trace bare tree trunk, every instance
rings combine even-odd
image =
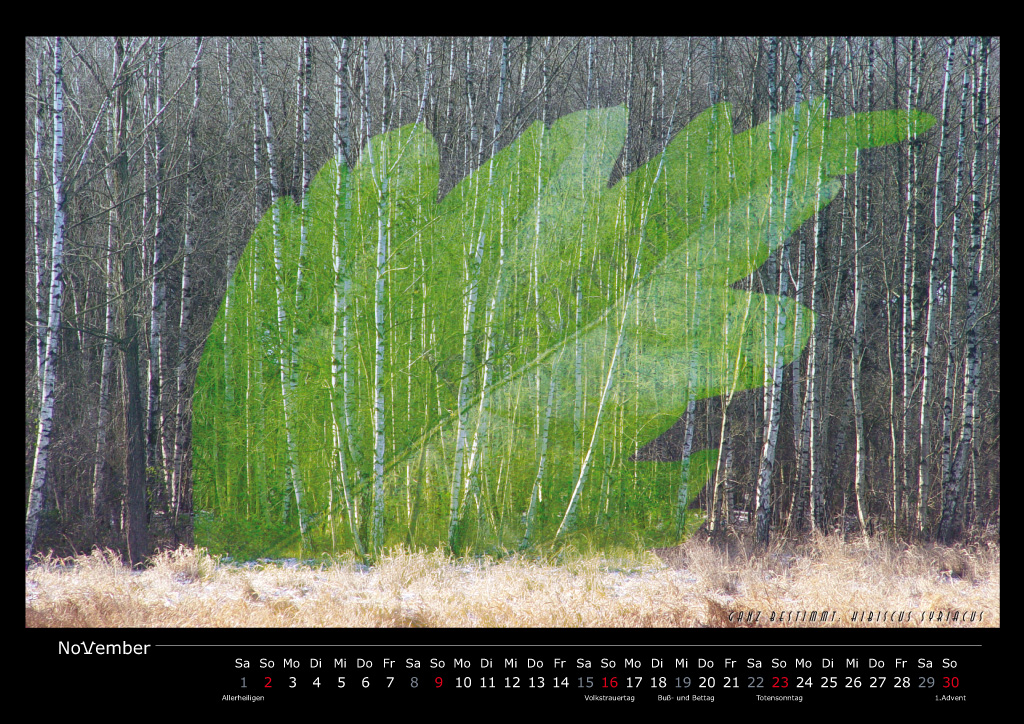
[[[111,159],[114,204],[111,213],[111,233],[118,238],[122,259],[122,283],[124,292],[121,298],[121,308],[124,321],[124,335],[121,342],[125,399],[127,446],[124,515],[129,559],[133,566],[140,566],[149,552],[145,465],[145,421],[139,362],[140,333],[137,316],[140,289],[137,284],[139,261],[138,245],[132,243],[128,221],[134,201],[129,199],[128,149],[129,103],[132,75],[125,73],[126,53],[131,51],[131,40],[126,50],[124,41],[121,37],[114,39],[115,77],[113,107],[113,144]]]
[[[576,284],[574,363],[575,368],[574,375],[575,382],[573,416],[573,469],[574,475],[578,475],[579,463],[582,459],[583,427],[582,421],[583,407],[582,340],[580,335],[581,323],[581,310],[583,305],[582,294],[582,287],[579,275],[581,274],[585,233],[585,228],[581,228],[581,232],[577,255],[578,264]],[[589,112],[591,105],[591,85],[594,56],[594,37],[589,40],[588,61],[588,80],[587,87],[586,108]],[[583,142],[586,144],[586,134]],[[584,145],[584,154],[587,149]]]
[[[579,506],[589,474],[594,455],[595,445],[602,422],[604,410],[615,378],[617,362],[622,351],[630,305],[635,301],[637,286],[641,265],[641,256],[644,246],[642,238],[632,262],[631,278],[623,285],[623,308],[619,323],[616,343],[610,359],[602,393],[595,415],[594,427],[572,492],[564,514],[555,536],[556,540],[562,539],[575,528]],[[642,192],[647,197],[642,200],[640,222],[638,228],[642,230],[646,228],[648,211],[650,207],[651,197],[664,167],[664,154],[659,159],[659,165],[650,186]]]
[[[957,235],[960,217],[960,192],[964,169],[964,156],[967,115],[968,71],[966,66],[962,78],[962,87],[956,173],[952,211],[952,223],[950,252],[949,307],[949,338],[947,350],[945,386],[943,402],[942,445],[940,473],[944,489],[952,485],[952,461],[953,413],[955,390],[955,354],[960,341],[956,332],[957,325],[955,315],[959,276],[958,239]],[[928,531],[928,490],[921,490],[918,513],[918,532],[923,537]],[[968,62],[973,58],[974,44],[973,38],[968,44]]]
[[[967,288],[966,341],[966,357],[964,365],[964,389],[961,437],[953,464],[949,483],[944,490],[939,535],[943,542],[949,544],[958,534],[957,508],[961,493],[966,465],[971,456],[974,443],[974,422],[979,366],[978,312],[979,302],[979,288],[983,219],[983,189],[980,182],[981,171],[984,167],[984,159],[986,127],[985,118],[988,48],[989,39],[983,36],[980,40],[977,76],[975,88],[975,155],[972,161],[972,228],[969,261],[971,275]]]
[[[913,139],[914,129],[908,129],[907,156],[907,181],[905,199],[904,254],[901,337],[900,343],[902,376],[900,413],[898,417],[900,425],[900,450],[902,454],[902,468],[893,478],[893,525],[895,530],[902,513],[903,500],[911,475],[911,451],[912,439],[908,429],[912,399],[912,382],[913,362],[915,355],[913,334],[916,320],[915,297],[916,282],[915,275],[917,205],[915,200],[917,185],[917,148]],[[915,64],[918,60],[918,41],[916,37],[912,39],[908,84],[907,101],[908,120],[919,95],[920,73]],[[897,451],[893,449],[894,465],[898,458]]]
[[[256,518],[261,514],[269,523],[271,516],[266,471],[266,461],[261,446],[254,442],[263,439],[262,433],[265,429],[266,409],[262,403],[265,398],[266,387],[263,366],[264,350],[251,350],[247,360],[248,371],[246,403],[247,417],[246,434],[247,480],[251,480],[250,491],[254,489],[257,502]],[[260,189],[260,168],[261,164],[260,141],[261,92],[257,45],[254,41],[251,45],[252,64],[251,111],[252,115],[253,163],[253,230],[257,227],[263,212]],[[259,274],[260,264],[259,245],[255,245],[253,257],[251,287],[254,293],[260,287]],[[256,337],[253,330],[258,323],[251,306],[246,325],[251,339]],[[255,474],[251,471],[255,465]]]
[[[378,196],[377,209],[378,238],[377,243],[374,306],[375,336],[374,411],[373,505],[371,539],[375,553],[380,554],[384,541],[384,462],[386,438],[386,421],[384,407],[384,361],[387,339],[385,325],[385,295],[390,227],[387,205],[388,185],[388,159],[385,144],[381,144],[380,158],[373,151],[371,117],[368,105],[369,81],[368,52],[367,41],[363,40],[363,69],[364,73],[363,102],[367,141],[367,151]],[[385,74],[383,87],[386,93],[387,79]]]
[[[153,398],[157,398],[156,413],[150,424],[151,435],[156,438],[155,456],[160,458],[162,469],[164,506],[173,505],[174,473],[174,438],[176,419],[173,423],[167,419],[169,414],[164,411],[170,405],[168,390],[170,383],[170,355],[167,349],[168,342],[164,334],[167,313],[166,306],[167,276],[162,267],[167,244],[165,237],[164,219],[166,191],[163,178],[164,148],[163,125],[165,106],[162,94],[162,84],[166,38],[160,37],[156,44],[156,101],[154,129],[154,172],[155,196],[153,253],[154,257],[153,267],[151,351],[155,343],[157,354],[157,363],[150,369],[150,389],[151,407]]]
[[[297,53],[296,89],[295,98],[294,150],[291,175],[288,180],[289,186],[289,194],[294,197],[300,186],[302,159],[304,153],[303,134],[303,114],[306,74],[306,55],[305,50],[308,46],[308,37],[304,37],[299,43]],[[301,196],[296,200],[301,203]]]
[[[118,232],[116,227],[118,214],[116,209],[108,215],[108,226],[106,260],[106,292],[104,338],[101,359],[100,389],[97,406],[95,455],[92,488],[92,524],[97,535],[108,526],[110,512],[105,498],[107,490],[107,433],[109,424],[115,335],[115,308],[118,289],[115,280],[115,238]],[[108,184],[113,188],[116,182],[114,178],[114,154],[117,147],[114,140],[112,122],[108,120],[108,149],[111,161],[106,175]],[[112,79],[112,87],[118,87],[121,80],[119,73],[120,57],[115,57]]]
[[[983,204],[984,222],[981,229],[981,242],[977,270],[979,280],[986,279],[985,269],[986,259],[991,253],[991,231],[993,215],[991,209],[993,199],[997,197],[1000,151],[998,122],[988,130],[992,122],[989,114],[990,100],[988,89],[992,73],[985,73],[985,81],[983,87],[986,94],[985,114],[982,120],[988,137],[986,141],[985,159],[993,159],[987,166],[987,177]],[[965,530],[973,530],[977,524],[978,506],[982,496],[981,483],[982,471],[978,466],[981,444],[972,442],[971,447],[969,489],[961,492],[964,507],[963,524]],[[981,392],[976,392],[974,409],[973,434],[976,439],[984,439],[983,432],[987,418],[982,412],[982,407],[978,397]],[[974,375],[978,389],[980,390],[980,368],[983,350],[980,346],[985,338],[979,336],[979,349],[974,358]],[[998,526],[998,506],[996,512]]]
[[[866,533],[867,526],[865,497],[867,482],[867,441],[864,420],[861,365],[864,353],[864,320],[863,289],[865,260],[862,255],[863,247],[861,240],[863,235],[856,220],[855,210],[854,235],[854,291],[853,334],[851,346],[851,390],[853,405],[856,443],[854,492],[858,520],[862,534]],[[874,38],[868,38],[868,112],[873,107],[874,55]],[[871,180],[870,168],[864,174],[867,179],[863,196],[865,232],[871,218],[870,212],[871,200]],[[869,120],[867,146],[871,144],[871,125]]]
[[[930,401],[934,364],[933,351],[936,333],[936,322],[939,310],[937,294],[938,286],[937,272],[940,237],[940,230],[944,224],[943,173],[944,160],[949,134],[948,101],[948,87],[956,39],[951,35],[947,42],[947,56],[943,81],[941,108],[941,137],[936,163],[933,214],[934,225],[931,254],[929,263],[926,331],[923,352],[923,368],[920,413],[920,435],[918,465],[918,491],[926,491],[930,488],[931,474],[931,463],[929,459],[931,450],[931,418]],[[916,533],[917,527],[911,529]]]
[[[35,302],[36,318],[35,369],[37,377],[36,384],[41,395],[42,388],[42,375],[46,353],[46,270],[47,249],[43,236],[42,213],[42,199],[43,173],[42,155],[44,131],[44,116],[45,110],[42,71],[44,59],[42,46],[40,42],[36,59],[35,107],[33,161],[33,238],[35,257]]]
[[[449,145],[451,130],[453,106],[453,90],[455,86],[454,77],[455,49],[456,40],[454,37],[449,39],[450,44],[449,51],[449,65],[447,102],[445,120],[445,128],[441,145],[443,153],[450,153]]]
[[[54,408],[59,336],[61,321],[61,303],[63,290],[64,194],[63,183],[64,157],[62,37],[58,36],[54,42],[54,73],[53,96],[54,118],[54,140],[51,178],[54,198],[53,235],[51,255],[49,305],[49,314],[43,370],[43,390],[40,407],[38,431],[32,477],[27,506],[25,560],[27,566],[33,552],[38,531],[39,520],[45,498]]]
[[[628,312],[634,297],[638,271],[640,267],[639,256],[644,244],[638,244],[637,258],[634,260],[632,277],[625,289],[622,314],[620,318],[616,344],[610,360],[602,394],[595,416],[595,425],[571,496],[562,520],[556,532],[556,540],[562,539],[574,529],[580,501],[582,497],[583,490],[588,478],[596,441],[601,426],[604,408],[614,381],[617,362],[622,350]],[[641,222],[640,228],[644,228],[645,218]],[[642,213],[646,214],[646,207]]]
[[[465,54],[466,64],[466,90],[467,116],[469,127],[469,135],[468,142],[465,147],[464,168],[468,170],[478,168],[481,162],[474,152],[480,146],[478,126],[474,106],[475,101],[473,67],[471,62],[473,51],[473,38],[469,37],[467,41]]]
[[[820,323],[810,336],[808,355],[807,388],[805,399],[804,427],[801,432],[803,439],[803,459],[801,464],[805,469],[808,480],[809,515],[811,531],[825,532],[824,501],[824,484],[826,479],[821,459],[822,399],[822,375],[820,367],[823,349],[819,340],[822,330]],[[825,244],[828,236],[828,215],[823,210],[815,215],[813,231],[813,258],[811,276],[811,309],[815,315],[820,315],[824,307],[824,266],[826,258]],[[824,96],[829,105],[828,119],[832,114],[832,91],[836,64],[835,57],[834,38],[829,38],[826,53]],[[823,154],[825,143],[825,124],[823,124],[821,142]],[[819,157],[819,169],[823,169],[823,157]],[[820,200],[821,177],[819,177],[819,204]]]
[[[230,36],[226,41],[226,56],[227,70],[225,74],[226,86],[225,96],[226,100],[228,125],[225,131],[225,143],[228,158],[227,162],[229,176],[235,177],[233,146],[230,142],[229,134],[233,125],[234,117],[233,105],[231,97],[231,56],[232,44]],[[225,263],[227,282],[224,300],[224,319],[228,320],[232,302],[235,296],[235,284],[234,271],[239,261],[234,246],[228,245]],[[232,348],[229,337],[229,325],[225,324],[224,333],[224,373],[225,399],[229,405],[234,405],[234,394],[232,378],[233,359]],[[227,485],[231,486],[231,472],[227,471]]]
[[[551,415],[554,407],[555,393],[555,378],[553,374],[550,379],[540,443],[538,470],[531,493],[530,503],[525,516],[525,525],[524,534],[520,544],[521,549],[530,545],[534,531],[536,517],[542,494],[542,484],[546,466]]]
[[[300,90],[297,117],[301,116],[302,134],[297,145],[296,158],[301,157],[301,169],[302,179],[300,209],[300,246],[296,278],[295,301],[296,318],[293,318],[291,328],[291,344],[288,380],[288,394],[293,402],[297,393],[299,377],[299,349],[301,342],[302,331],[297,316],[302,314],[305,289],[305,275],[307,262],[309,215],[309,206],[308,197],[311,174],[307,158],[310,128],[308,90],[311,59],[311,48],[308,36],[303,38],[301,49],[301,59],[299,64],[300,76],[298,83]],[[293,487],[303,540],[306,544],[306,513],[302,480],[297,458],[293,467]]]
[[[782,347],[785,333],[786,317],[782,299],[786,294],[788,283],[787,267],[789,266],[788,247],[786,240],[782,238],[782,257],[778,273],[778,290],[775,299],[775,327],[772,333],[772,366],[770,374],[771,384],[766,390],[768,397],[768,407],[765,420],[766,432],[760,462],[758,477],[758,500],[756,538],[759,545],[767,546],[770,536],[771,502],[771,480],[774,469],[776,447],[781,415],[781,394],[783,375],[783,358]],[[796,106],[784,197],[782,229],[788,229],[791,196],[790,181],[795,173],[799,144],[799,122],[802,112],[802,66],[801,39],[796,39],[797,71],[795,82],[795,92]],[[773,125],[777,111],[777,105],[773,98],[769,126],[770,144],[777,131]],[[775,47],[778,40],[773,38],[770,53],[770,66],[774,66]],[[768,228],[772,228],[772,204],[770,200]],[[774,91],[774,72],[772,82]],[[770,195],[776,192],[769,190]]]
[[[348,291],[351,285],[348,263],[349,258],[351,201],[349,186],[348,154],[350,139],[346,77],[349,52],[349,38],[334,39],[337,47],[336,64],[335,126],[334,143],[336,173],[335,181],[334,234],[333,254],[335,279],[334,290],[334,344],[332,372],[332,413],[335,452],[349,526],[355,548],[361,557],[365,557],[366,552],[359,534],[359,519],[358,500],[351,490],[353,475],[348,466],[348,458],[354,448],[350,409],[348,336],[349,330]],[[358,480],[358,467],[354,465],[355,475]]]
[[[278,342],[276,354],[280,372],[282,403],[286,432],[287,465],[289,486],[294,492],[297,502],[300,534],[302,541],[306,543],[306,522],[302,506],[302,484],[296,450],[293,426],[293,401],[290,394],[288,360],[284,345],[287,325],[284,303],[284,285],[280,207],[281,189],[278,181],[274,140],[274,129],[270,110],[270,98],[266,81],[263,39],[257,40],[258,63],[262,94],[265,129],[265,140],[267,148],[272,197],[272,214],[276,296],[277,300],[277,326]]]
[[[686,430],[681,455],[680,480],[676,503],[676,534],[680,539],[684,534],[686,525],[687,509],[689,502],[689,480],[690,460],[695,423],[695,401],[692,396],[691,390],[684,418],[684,422]],[[725,425],[726,415],[723,412],[723,429]],[[726,521],[728,514],[728,506],[726,506]],[[727,406],[723,402],[723,407]]]
[[[481,279],[481,267],[486,239],[486,227],[489,221],[491,211],[488,207],[475,242],[470,235],[469,241],[471,253],[465,267],[465,304],[463,314],[462,360],[458,404],[459,417],[456,438],[455,465],[451,490],[448,541],[452,551],[457,553],[462,543],[463,526],[461,522],[464,501],[467,496],[469,466],[465,464],[468,435],[470,400],[473,394],[474,342],[476,326],[476,310]],[[467,50],[467,109],[470,116],[471,131],[470,146],[476,144],[476,128],[473,113],[473,99],[470,54],[471,46]],[[482,173],[473,175],[475,180],[474,192],[479,196]],[[493,161],[488,178],[488,187],[493,176]]]
[[[490,397],[489,393],[494,363],[494,319],[502,285],[502,274],[504,258],[504,243],[503,226],[499,226],[499,265],[487,316],[485,322],[485,343],[482,380],[480,387],[480,398],[477,424],[469,457],[467,481],[462,504],[463,525],[472,498],[479,513],[482,509],[479,500],[479,480],[478,471],[483,469],[486,456],[486,441],[489,419]],[[508,64],[508,36],[504,36],[502,44],[502,53],[500,61],[499,81],[491,146],[489,176],[493,171],[493,159],[497,155],[498,141],[502,128],[502,116]],[[502,224],[504,220],[504,209],[500,208],[499,212]],[[483,223],[487,223],[486,215]]]
[[[184,497],[190,496],[190,488],[185,481],[187,474],[186,456],[191,452],[191,405],[189,400],[187,379],[189,346],[188,341],[191,334],[192,296],[191,257],[196,247],[195,218],[197,214],[195,199],[197,192],[194,177],[198,160],[198,151],[196,139],[201,81],[201,69],[199,63],[202,46],[201,38],[195,37],[196,57],[192,70],[194,78],[193,102],[189,124],[188,159],[189,168],[187,179],[184,243],[181,279],[181,303],[176,380],[177,396],[177,407],[174,455],[174,471],[172,492],[174,540],[177,545],[181,536],[179,525]]]
[[[154,142],[153,165],[154,204],[153,217],[151,302],[150,307],[149,368],[149,397],[147,431],[147,466],[159,470],[164,469],[162,395],[164,352],[163,329],[165,317],[165,276],[163,270],[163,203],[162,178],[163,154],[162,121],[163,104],[162,89],[165,40],[159,37],[156,41],[154,112],[152,121]],[[155,479],[158,489],[165,479],[163,474],[158,474]]]

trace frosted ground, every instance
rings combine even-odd
[[[131,571],[112,553],[97,552],[68,559],[41,558],[26,571],[26,627],[638,627],[823,626],[801,619],[799,612],[836,611],[825,626],[984,627],[999,626],[999,545],[994,543],[967,548],[897,546],[877,540],[842,541],[832,536],[811,545],[778,545],[759,555],[738,541],[727,551],[694,540],[679,548],[614,555],[565,551],[547,558],[516,556],[497,561],[487,558],[453,560],[435,552],[395,550],[370,567],[349,559],[230,561],[185,548],[159,555],[145,570]],[[740,611],[762,612],[756,625],[737,620]],[[911,612],[903,621],[878,620],[878,613]],[[870,621],[854,617],[874,613]]]

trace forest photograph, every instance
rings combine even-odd
[[[733,610],[840,610],[828,626],[999,627],[1000,506],[999,301],[1000,39],[996,37],[29,37],[25,39],[26,627],[734,627]],[[906,619],[866,623],[856,611],[906,610]]]

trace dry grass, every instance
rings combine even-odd
[[[371,568],[343,560],[326,565],[221,565],[203,552],[185,549],[159,555],[145,571],[130,571],[115,555],[98,551],[71,559],[42,558],[26,572],[26,627],[643,627],[822,626],[799,618],[799,611],[836,611],[827,626],[977,627],[999,626],[999,546],[969,549],[897,546],[872,538],[847,544],[833,537],[802,545],[777,545],[765,553],[755,553],[750,545],[737,540],[726,549],[694,540],[681,547],[620,557],[562,552],[556,559],[452,560],[439,553],[395,551]],[[877,612],[912,611],[904,622],[877,621]],[[948,620],[948,612],[984,613],[981,621]],[[738,621],[736,611],[761,613],[757,622]],[[875,613],[871,621],[854,619],[855,613]],[[926,613],[943,612],[940,621]]]

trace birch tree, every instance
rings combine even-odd
[[[303,306],[308,248],[309,204],[308,198],[311,173],[307,157],[307,151],[310,141],[310,108],[308,90],[310,78],[311,46],[307,35],[302,41],[298,85],[300,91],[298,99],[297,118],[301,115],[302,132],[297,145],[296,158],[301,158],[302,185],[301,189],[299,254],[295,286],[295,316],[292,320],[291,329],[290,364],[288,368],[287,393],[283,390],[282,395],[290,398],[290,404],[296,404],[299,384],[299,368],[301,363],[299,351],[302,339],[302,330],[297,317]],[[292,479],[301,534],[305,539],[307,514],[303,500],[304,488],[297,453],[292,466],[293,475]],[[283,276],[280,283],[283,288]]]
[[[913,397],[911,378],[915,354],[913,334],[917,315],[915,300],[916,286],[917,178],[918,156],[915,144],[911,141],[907,146],[906,168],[907,172],[904,217],[903,272],[902,319],[900,334],[901,367],[903,375],[901,387],[901,403],[899,407],[900,433],[899,449],[902,453],[902,465],[900,470],[893,470],[893,527],[897,526],[902,513],[904,492],[911,476],[911,438],[908,427]],[[911,42],[911,50],[908,74],[907,106],[908,112],[916,105],[919,91],[918,40],[915,36]],[[898,456],[894,445],[893,455],[894,467]]]
[[[366,151],[369,155],[371,170],[377,194],[377,237],[376,270],[374,288],[374,319],[375,343],[373,438],[374,442],[372,504],[372,543],[375,551],[381,551],[384,541],[384,472],[386,437],[386,422],[384,404],[384,362],[387,339],[385,325],[385,292],[388,252],[389,221],[387,204],[388,184],[388,158],[385,144],[381,145],[380,157],[374,154],[371,136],[371,117],[368,104],[369,76],[368,43],[364,37],[363,44],[363,64],[364,82],[362,99],[364,120],[367,140]],[[383,86],[387,88],[387,76],[385,71]]]
[[[292,425],[292,414],[294,402],[291,392],[289,365],[289,355],[285,350],[285,336],[288,329],[284,298],[286,291],[284,287],[280,199],[281,191],[277,173],[273,123],[271,113],[270,97],[266,80],[264,41],[258,37],[256,44],[258,65],[263,103],[265,142],[267,150],[272,201],[273,236],[275,277],[275,291],[277,303],[277,344],[274,352],[278,363],[286,437],[288,483],[295,496],[300,534],[305,542],[307,532],[305,516],[302,502],[303,490]]]
[[[783,243],[778,280],[778,296],[774,297],[775,311],[775,328],[770,337],[775,341],[771,348],[771,369],[766,369],[766,392],[765,439],[761,457],[757,485],[758,495],[756,539],[760,545],[767,545],[770,535],[771,499],[771,479],[774,469],[775,455],[781,410],[781,397],[783,370],[783,360],[781,352],[785,329],[785,313],[781,300],[788,287],[788,276],[784,270],[789,264],[788,247]],[[800,39],[798,37],[796,51],[798,67],[795,84],[796,104],[786,179],[786,185],[783,191],[784,207],[780,210],[773,209],[773,195],[778,192],[769,187],[768,226],[773,227],[772,214],[782,212],[782,228],[786,226],[790,203],[788,181],[794,174],[798,152],[800,107],[802,100]],[[775,143],[776,130],[773,126],[773,119],[777,113],[777,102],[774,98],[774,59],[777,40],[772,38],[769,58],[770,78],[769,144]],[[775,148],[770,144],[770,151],[774,156]],[[765,347],[767,364],[769,347]],[[765,340],[769,339],[767,326]],[[766,326],[769,317],[766,313],[765,320]],[[772,175],[770,184],[775,183]]]
[[[196,57],[192,70],[194,81],[193,99],[188,136],[188,156],[190,171],[188,176],[186,209],[184,231],[181,282],[181,304],[179,324],[176,379],[177,401],[173,483],[171,493],[175,535],[178,536],[178,523],[183,497],[185,457],[188,453],[191,422],[190,407],[187,398],[188,341],[192,311],[192,280],[191,259],[196,247],[196,231],[194,221],[197,212],[194,203],[197,189],[194,183],[194,174],[191,170],[198,164],[198,150],[196,138],[196,125],[198,121],[201,81],[200,59],[202,44],[201,38],[195,37]]]
[[[43,369],[46,352],[47,256],[47,246],[45,241],[42,220],[42,194],[44,167],[43,163],[44,123],[45,109],[44,96],[46,92],[43,80],[44,49],[39,41],[35,61],[35,114],[33,132],[33,188],[32,192],[33,206],[33,243],[35,263],[35,363],[34,367],[37,378],[36,382],[40,393],[42,389]]]
[[[163,132],[163,82],[166,39],[158,36],[155,41],[153,117],[151,121],[153,140],[153,181],[154,195],[152,249],[152,269],[149,350],[149,388],[147,458],[147,467],[161,470],[166,474],[166,465],[162,441],[164,437],[163,398],[163,375],[165,356],[163,329],[166,315],[165,304],[165,275],[163,269],[163,249],[165,241],[163,236],[164,194],[162,179],[164,159]]]
[[[964,364],[964,386],[962,410],[961,435],[948,482],[943,492],[942,510],[938,534],[940,539],[947,544],[953,540],[959,524],[957,514],[964,483],[965,469],[974,444],[974,419],[978,381],[980,345],[978,335],[979,289],[983,220],[983,186],[980,179],[984,162],[985,144],[986,84],[989,38],[981,37],[979,45],[975,89],[975,152],[971,168],[972,185],[971,190],[972,214],[971,244],[968,256],[970,276],[967,287],[966,334],[966,356]]]
[[[477,415],[477,423],[468,463],[468,474],[463,496],[463,510],[461,516],[464,524],[469,501],[473,497],[479,512],[481,506],[476,498],[478,491],[478,471],[483,468],[486,455],[486,441],[489,416],[490,392],[494,363],[495,332],[494,327],[495,315],[502,287],[502,274],[504,258],[504,243],[503,224],[499,224],[499,266],[484,327],[485,341],[482,378],[480,385],[480,400]],[[489,186],[493,177],[493,160],[498,152],[498,142],[502,127],[502,116],[508,67],[509,39],[506,35],[502,41],[498,88],[490,153]],[[503,221],[504,208],[503,204],[498,210]]]
[[[939,472],[944,489],[953,486],[952,473],[953,410],[956,385],[955,362],[957,347],[961,340],[957,332],[956,307],[958,296],[959,276],[958,231],[960,219],[960,201],[965,162],[967,112],[968,106],[967,101],[969,88],[968,71],[974,56],[975,42],[972,38],[968,43],[967,54],[968,65],[963,70],[961,93],[960,122],[959,128],[950,242],[950,268],[948,286],[948,318],[949,340],[947,349],[943,403],[941,455]],[[920,536],[926,536],[930,531],[928,511],[930,489],[922,487],[919,491],[919,501],[915,528]]]
[[[856,438],[854,493],[856,512],[862,534],[866,532],[867,524],[865,496],[867,482],[867,446],[862,391],[862,366],[864,350],[864,283],[866,260],[863,251],[861,228],[856,216],[861,194],[855,199],[853,232],[854,240],[854,289],[851,354],[851,390]],[[869,37],[867,52],[867,107],[870,112],[873,105],[874,62],[874,39]],[[863,194],[863,217],[867,225],[871,219],[871,184],[869,171]],[[869,122],[868,133],[870,141],[871,127]]]
[[[819,361],[822,357],[823,344],[818,340],[821,334],[820,327],[811,336],[809,345],[806,394],[802,433],[803,441],[801,467],[806,469],[809,491],[810,526],[812,531],[823,531],[825,527],[825,477],[821,459],[820,445],[822,426],[822,390],[823,384]],[[823,268],[826,258],[825,243],[827,236],[827,211],[815,216],[813,230],[811,284],[811,309],[816,315],[822,313],[824,305],[824,277]],[[829,117],[832,112],[832,91],[836,64],[834,38],[829,38],[826,50],[824,90],[823,96],[829,103]],[[822,179],[819,178],[819,204]],[[824,129],[822,130],[822,149],[824,138]]]
[[[332,415],[334,438],[334,447],[350,533],[359,556],[367,555],[359,531],[358,499],[352,491],[352,486],[359,487],[359,467],[355,453],[354,428],[352,422],[351,379],[349,349],[350,320],[348,299],[351,291],[351,279],[349,273],[349,258],[351,199],[348,186],[348,159],[350,140],[348,109],[347,70],[350,48],[348,37],[335,40],[336,50],[334,147],[335,165],[335,195],[333,248],[334,270],[334,290],[332,388]],[[348,460],[350,456],[356,464],[349,468]]]
[[[64,130],[62,38],[58,35],[53,42],[54,71],[53,88],[53,150],[51,172],[53,195],[53,235],[50,258],[49,313],[43,369],[43,392],[41,400],[35,456],[27,509],[25,559],[27,566],[34,549],[45,492],[52,431],[63,286],[64,202],[63,181],[64,165],[63,150]]]
[[[114,357],[114,343],[116,338],[115,315],[117,288],[115,281],[115,264],[117,235],[117,213],[111,212],[108,218],[108,227],[106,257],[106,294],[104,336],[101,361],[100,389],[97,407],[95,462],[92,489],[92,510],[93,526],[106,528],[109,521],[109,513],[105,505],[106,479],[107,431],[110,415],[111,391]],[[108,121],[108,152],[111,159],[108,163],[107,182],[110,189],[114,188],[114,156],[116,149],[111,122]],[[120,83],[120,57],[115,56],[111,85],[115,87]]]
[[[129,222],[135,201],[129,199],[129,161],[128,134],[133,114],[128,100],[134,75],[130,74],[114,88],[113,115],[113,132],[114,146],[112,155],[114,204],[112,226],[119,238],[122,255],[121,274],[124,292],[121,312],[124,323],[124,335],[121,345],[125,398],[127,449],[124,515],[129,560],[133,566],[140,566],[149,554],[149,533],[147,525],[145,459],[145,424],[139,358],[139,328],[136,309],[140,290],[138,282],[140,264],[138,246],[131,237]],[[126,46],[122,38],[115,39],[115,61],[120,69],[130,62],[127,56],[136,49],[131,39]],[[184,509],[186,516],[190,511],[191,493],[186,489]],[[186,526],[185,541],[190,542],[190,526]]]
[[[920,412],[919,417],[920,432],[918,466],[918,492],[930,490],[931,472],[931,391],[934,373],[934,350],[939,312],[938,305],[938,267],[940,244],[940,231],[945,224],[943,174],[944,162],[950,129],[948,113],[948,90],[956,39],[951,35],[947,40],[947,50],[941,97],[941,133],[936,163],[933,202],[933,228],[932,249],[928,265],[926,328],[923,350]]]

